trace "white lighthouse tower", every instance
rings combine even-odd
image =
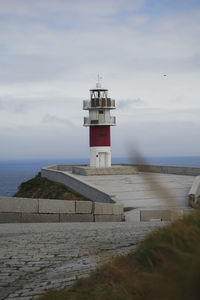
[[[84,126],[88,126],[90,129],[90,167],[100,168],[111,167],[111,153],[110,130],[110,126],[116,125],[116,117],[110,116],[110,110],[115,108],[115,100],[108,98],[108,89],[102,87],[100,82],[100,78],[98,74],[98,83],[96,84],[96,88],[90,90],[90,100],[83,100],[83,110],[89,110],[89,117],[84,117]]]

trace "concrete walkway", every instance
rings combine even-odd
[[[144,173],[140,172],[139,174],[121,175],[86,176],[76,175],[77,178],[84,178],[85,182],[92,184],[104,192],[110,195],[113,200],[118,204],[123,204],[124,208],[130,210],[124,213],[126,221],[137,221],[141,220],[141,210],[152,210],[156,211],[161,210],[160,214],[156,213],[152,213],[152,218],[163,218],[162,210],[180,211],[179,216],[183,213],[182,211],[188,208],[188,194],[194,180],[195,176],[154,173]],[[154,217],[155,214],[158,217]]]
[[[164,222],[155,222],[133,223],[124,222],[120,223],[61,223],[19,224],[0,224],[0,299],[7,299],[11,300],[18,299],[22,300],[37,299],[40,294],[45,290],[53,288],[59,289],[69,287],[76,280],[80,277],[85,276],[99,264],[106,261],[111,257],[120,254],[124,254],[135,248],[139,241],[143,239],[146,233],[159,226],[164,225]]]
[[[194,176],[178,175],[171,174],[149,173],[138,173],[140,174],[126,175],[115,175],[93,176],[84,176],[85,181],[91,183],[105,192],[112,195],[112,199],[116,201],[118,204],[122,204],[126,207],[140,208],[163,207],[175,207],[179,206],[184,207],[188,206],[188,202],[187,197],[195,177]],[[163,199],[158,190],[161,187],[171,192],[165,197]],[[76,175],[79,179],[84,177],[80,175]]]

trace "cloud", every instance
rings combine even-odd
[[[137,99],[129,99],[121,100],[117,102],[117,108],[121,110],[128,110],[134,107],[139,105],[139,106],[144,104],[144,101],[139,98],[135,98]]]
[[[122,157],[128,155],[127,152],[134,144],[138,144],[142,152],[146,156],[182,156],[199,155],[200,143],[198,136],[199,136],[199,123],[188,121],[182,120],[174,120],[169,122],[166,120],[161,122],[153,120],[141,120],[133,123],[129,123],[129,127],[127,124],[122,124],[117,127],[112,129],[112,155],[115,157],[120,157],[119,152]]]
[[[23,114],[26,113],[29,109],[29,104],[22,101],[21,100],[14,103],[8,99],[0,99],[0,113],[1,111],[8,112]]]
[[[49,123],[53,125],[58,125],[67,127],[72,128],[74,127],[74,124],[70,121],[66,119],[59,118],[58,116],[54,115],[45,115],[42,121],[43,122],[49,124]]]
[[[151,141],[150,136],[160,139],[165,121],[167,129],[176,121],[184,124],[183,130],[190,130],[190,143],[196,145],[194,151],[197,149],[196,138],[192,133],[192,125],[199,125],[199,97],[200,57],[199,53],[200,45],[199,33],[200,25],[200,3],[194,0],[188,1],[171,0],[160,3],[144,0],[105,0],[99,1],[85,0],[70,1],[58,0],[30,1],[0,0],[0,124],[1,128],[0,139],[5,138],[3,131],[7,132],[9,139],[4,145],[5,151],[13,147],[13,141],[17,134],[20,143],[24,145],[29,142],[28,135],[28,127],[36,145],[38,140],[42,145],[43,153],[48,150],[54,132],[54,142],[62,144],[62,135],[69,138],[74,143],[74,147],[70,146],[72,157],[75,149],[82,156],[82,150],[77,141],[87,144],[88,140],[88,130],[82,127],[83,117],[89,113],[82,111],[82,100],[89,98],[89,89],[95,85],[97,72],[103,76],[103,84],[109,88],[110,97],[116,99],[116,110],[111,113],[117,116],[118,126],[112,131],[118,133],[113,135],[114,154],[124,153],[115,143],[115,139],[123,139],[124,132],[137,130],[138,133],[147,126],[152,129],[142,131],[141,137],[146,148],[150,147]],[[155,146],[153,140],[152,152],[168,150],[159,143]],[[173,135],[180,135],[180,129],[177,125],[168,131]],[[174,152],[181,151],[178,140],[174,140]],[[166,135],[166,145],[171,143],[170,135]],[[77,139],[73,138],[70,130],[72,126]],[[21,150],[25,155],[26,145]],[[182,150],[183,148],[184,134],[182,136]],[[39,156],[40,148],[35,149]],[[0,155],[4,154],[1,146]],[[164,79],[163,74],[169,75]],[[83,131],[85,135],[83,141]]]
[[[173,122],[184,122],[194,124],[198,124],[200,127],[199,113],[200,115],[200,107],[188,108],[190,107],[180,109],[172,108],[149,107],[141,107],[137,106],[139,107],[133,107],[128,109],[121,112],[119,111],[117,115],[118,125],[122,124],[126,124],[127,127],[128,125],[129,124],[136,125],[136,123],[140,124],[142,122],[150,122],[156,124],[160,123],[160,127],[164,123],[168,122],[170,126]],[[175,128],[175,132],[176,130],[178,128]]]

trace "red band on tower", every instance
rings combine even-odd
[[[103,146],[110,146],[110,126],[90,126],[90,147]]]

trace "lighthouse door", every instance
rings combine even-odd
[[[106,167],[106,152],[100,152],[99,155],[99,167]]]

